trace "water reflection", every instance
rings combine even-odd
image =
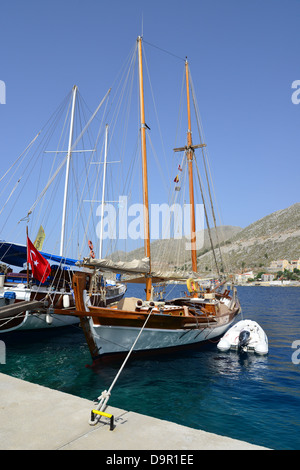
[[[253,353],[240,353],[231,351],[225,354],[227,355],[222,354],[214,357],[213,360],[217,362],[217,369],[220,375],[225,375],[229,374],[231,378],[239,378],[240,374],[246,372],[250,373],[254,376],[259,376],[259,374],[264,372],[268,367],[268,356],[259,356]]]

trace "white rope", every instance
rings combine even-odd
[[[29,144],[17,159],[6,172],[1,178],[0,181],[1,182],[10,171],[16,164],[20,159],[33,144],[39,135],[41,131],[40,131]]]
[[[141,329],[134,342],[123,363],[120,369],[112,383],[108,391],[104,390],[98,398],[99,402],[97,406],[97,410],[100,411],[104,411],[104,410],[111,395],[112,390],[120,375],[133,350],[145,327],[152,313],[153,308],[151,308],[147,317]],[[89,420],[89,424],[91,425],[95,425],[99,421],[100,417],[96,416],[94,420]]]
[[[21,312],[15,315],[16,316],[11,316],[3,318],[1,321],[1,329],[8,324],[13,320],[22,316],[23,314],[25,319],[26,314],[24,315],[24,313],[25,312]]]
[[[202,148],[202,154],[204,167],[207,181],[207,185],[211,207],[210,208],[212,218],[214,222],[216,238],[220,257],[222,266],[227,273],[228,271],[228,258],[225,263],[224,254],[221,249],[221,245],[219,239],[218,233],[220,231],[223,242],[225,239],[222,220],[216,196],[210,165],[208,155],[207,147],[204,148]],[[206,141],[204,135],[204,131],[197,102],[191,75],[190,73],[191,87],[193,100],[198,130],[200,141],[202,143]],[[217,223],[215,215],[214,204],[218,213],[219,223],[219,227],[217,227]],[[213,197],[212,198],[211,191],[212,190]]]

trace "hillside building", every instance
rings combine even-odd
[[[296,259],[298,260],[291,260],[290,265],[290,271],[291,269],[292,273],[295,268],[299,270],[300,270],[300,259]]]
[[[235,283],[240,284],[245,284],[247,283],[249,279],[253,279],[254,278],[254,274],[253,271],[249,271],[244,273],[239,273],[235,275]]]
[[[289,270],[290,269],[290,265],[289,261],[285,259],[281,259],[281,260],[272,261],[269,268],[269,271],[273,272],[284,271],[285,269]]]
[[[275,276],[274,274],[266,273],[265,273],[261,275],[261,278],[262,282],[269,282],[274,280]]]
[[[292,272],[295,268],[300,270],[300,259],[292,260],[289,262],[288,260],[282,259],[284,260],[280,260],[272,261],[269,268],[268,267],[268,271],[273,272],[284,271],[285,269]]]

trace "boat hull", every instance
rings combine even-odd
[[[75,316],[71,315],[57,315],[54,313],[42,313],[35,311],[27,311],[25,310],[17,315],[9,318],[0,319],[0,333],[6,333],[18,330],[22,331],[48,329],[63,327],[78,324],[80,320]],[[26,288],[22,285],[2,289],[0,293],[0,307],[17,303],[21,301],[40,300],[44,299],[50,291],[39,289],[37,292]],[[56,308],[64,308],[64,302],[63,297],[68,297],[67,302],[70,306],[70,314],[75,308],[75,304],[74,297],[72,292],[66,293],[52,293],[52,300]],[[126,291],[126,287],[122,285],[119,288],[116,285],[111,296],[106,299],[108,305],[113,302],[119,301],[124,295]],[[13,293],[15,297],[13,300],[9,300],[3,296],[6,293]],[[93,299],[97,305],[99,295],[95,294]]]
[[[73,286],[77,313],[82,319],[82,325],[94,364],[101,359],[115,358],[129,353],[144,355],[154,355],[163,351],[170,351],[191,348],[209,341],[214,341],[225,333],[240,312],[240,304],[235,295],[228,307],[226,298],[217,299],[212,295],[208,302],[193,304],[189,306],[182,304],[146,301],[132,297],[125,297],[115,305],[108,307],[97,307],[89,304],[86,286],[87,276],[78,272],[73,278]]]
[[[235,318],[235,313],[228,318],[215,325],[205,323],[197,328],[164,329],[162,328],[144,328],[134,348],[133,355],[147,356],[163,352],[173,352],[178,350],[191,349],[211,341],[215,341],[223,335],[231,325]],[[90,322],[90,326],[94,339],[98,349],[98,356],[92,358],[94,362],[103,359],[111,359],[126,355],[130,350],[140,331],[141,327],[129,327],[106,325],[96,325],[91,317]]]
[[[55,328],[73,325],[78,324],[78,320],[72,316],[67,316],[63,318],[58,315],[52,315],[37,313],[33,313],[28,311],[24,311],[22,315],[16,318],[11,320],[8,325],[11,327],[4,326],[0,328],[0,333],[6,333],[11,332],[17,330],[23,331],[30,330],[37,330]]]

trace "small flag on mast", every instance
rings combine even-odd
[[[37,250],[42,250],[42,248],[45,238],[45,233],[43,228],[41,224],[38,233],[34,242],[34,245]]]
[[[39,252],[31,241],[27,235],[27,263],[30,263],[33,277],[42,283],[44,283],[51,272],[51,268],[49,263]]]

